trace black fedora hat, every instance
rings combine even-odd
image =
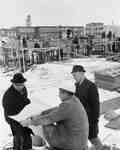
[[[22,73],[18,73],[14,74],[13,79],[11,79],[11,82],[14,83],[23,83],[27,81],[23,76]]]
[[[70,73],[79,72],[86,72],[83,66],[79,65],[74,65],[72,69],[72,72]]]

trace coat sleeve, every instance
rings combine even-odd
[[[26,105],[30,104],[30,101],[27,97],[26,93],[23,95],[22,95],[15,91],[11,90],[10,92],[10,90],[6,92],[3,96],[2,104],[5,111],[8,116],[11,115],[16,115],[22,111]]]
[[[98,122],[100,111],[100,110],[99,95],[97,87],[95,84],[92,84],[89,88],[89,93],[88,91],[89,95],[88,93],[89,101],[89,103],[91,107],[92,116],[92,120],[90,121],[97,122]]]
[[[59,107],[54,107],[52,108],[51,108],[41,112],[41,115],[45,115],[53,111]]]
[[[62,120],[64,120],[69,117],[69,111],[70,111],[69,107],[67,103],[61,103],[58,108],[53,109],[53,110],[48,113],[44,115],[33,116],[32,119],[33,122],[37,125],[47,125],[52,124],[58,122]]]

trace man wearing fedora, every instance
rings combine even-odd
[[[24,84],[26,81],[26,80],[21,73],[16,73],[11,80],[12,84],[11,85],[6,91],[3,96],[2,102],[4,110],[4,115],[7,122],[10,125],[13,136],[13,144],[14,150],[22,150],[25,148],[22,149],[21,146],[26,147],[25,150],[29,149],[33,145],[29,145],[27,146],[23,145],[23,139],[22,134],[25,130],[25,127],[23,130],[23,126],[18,122],[10,117],[16,115],[21,112],[26,105],[30,104],[30,101],[27,96],[27,90]],[[32,134],[32,131],[30,129],[26,128],[27,129],[29,134]]]
[[[42,113],[32,117],[28,118],[28,123],[26,124],[38,126],[36,125],[42,125],[43,129],[44,136],[47,141],[49,145],[51,150],[85,150],[87,149],[88,135],[88,131],[89,129],[88,124],[88,120],[86,112],[83,106],[80,102],[78,98],[73,94],[75,90],[74,86],[72,85],[74,87],[67,86],[69,85],[61,85],[63,86],[59,87],[59,95],[61,102],[59,106],[54,108],[52,108],[42,112]]]
[[[100,150],[102,148],[102,144],[99,138],[98,137],[98,127],[99,119],[100,109],[99,96],[97,86],[92,82],[85,77],[85,70],[83,66],[79,65],[74,65],[72,69],[72,75],[76,82],[75,84],[76,90],[75,94],[79,99],[80,101],[83,105],[87,113],[89,122],[89,137],[88,137],[91,142],[94,146],[95,148]]]

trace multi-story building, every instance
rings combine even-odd
[[[86,35],[94,36],[97,37],[101,37],[101,35],[104,29],[104,24],[102,23],[98,23],[100,22],[96,23],[98,22],[94,23],[92,23],[86,24]]]
[[[15,38],[16,36],[16,30],[12,28],[8,29],[2,28],[4,29],[0,29],[0,39],[3,37]]]
[[[67,38],[68,31],[69,29],[70,37],[72,38],[76,36],[80,37],[85,35],[84,27],[82,26],[18,26],[8,29],[0,29],[0,39],[2,39],[6,37],[10,42],[11,40],[12,45],[16,45],[13,47],[19,47],[21,45],[22,48],[22,42],[27,42],[27,47],[30,48],[34,48],[34,46],[36,42],[39,43],[40,47],[53,46],[57,44],[55,43],[58,43],[57,47],[58,45],[59,47],[59,42],[56,42],[59,39],[67,40],[68,36]],[[46,42],[48,43],[46,46]],[[52,44],[53,42],[53,45]]]
[[[78,27],[73,27],[73,31],[74,35],[77,35],[79,37],[83,36],[81,37],[85,36],[85,28],[82,26],[76,26]]]
[[[92,42],[92,50],[100,52],[101,51],[103,51],[103,45],[102,34],[104,30],[104,24],[99,22],[94,22],[92,23],[86,24],[86,29],[85,27],[86,32],[86,36],[90,37],[89,38],[91,44]]]
[[[0,29],[0,36],[6,36],[10,37],[11,36],[16,37],[20,35],[22,37],[37,38],[43,39],[46,38],[55,38],[53,39],[59,38],[61,32],[62,35],[66,33],[67,35],[67,30],[70,30],[75,35],[83,36],[85,32],[83,26],[19,26],[17,27],[16,27],[8,29]]]

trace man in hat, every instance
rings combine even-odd
[[[16,115],[21,112],[26,105],[30,104],[30,101],[27,96],[27,90],[24,84],[26,81],[26,80],[21,73],[16,73],[15,75],[14,73],[13,79],[11,79],[12,84],[6,91],[3,96],[2,102],[4,110],[4,115],[7,122],[10,126],[12,131],[13,137],[13,142],[14,150],[21,150],[20,147],[23,146],[22,144],[23,140],[22,134],[24,131],[27,132],[27,131],[24,130],[21,124],[15,120],[9,117]],[[31,147],[31,146],[29,147],[29,145],[27,146],[24,145],[25,147],[32,148]],[[28,128],[29,132],[28,130],[29,133],[32,134],[32,130],[31,133],[30,132],[30,131]],[[26,148],[25,150],[27,150]]]
[[[57,107],[47,110],[38,115],[28,118],[27,126],[28,125],[42,125],[43,129],[44,136],[48,143],[50,147],[50,149],[57,150],[83,150],[87,149],[88,135],[88,131],[89,129],[88,124],[88,120],[86,112],[84,109],[84,108],[76,96],[73,95],[74,91],[74,85],[73,88],[65,85],[59,88],[59,95],[61,102],[61,104]]]
[[[100,110],[99,96],[97,86],[92,82],[85,77],[85,70],[83,66],[79,65],[74,65],[71,72],[76,82],[75,84],[76,88],[76,92],[75,93],[76,97],[78,97],[80,101],[83,105],[87,113],[89,122],[89,139],[93,145],[94,145],[96,149],[100,149],[102,148],[102,144],[99,138],[98,137],[98,126]]]

